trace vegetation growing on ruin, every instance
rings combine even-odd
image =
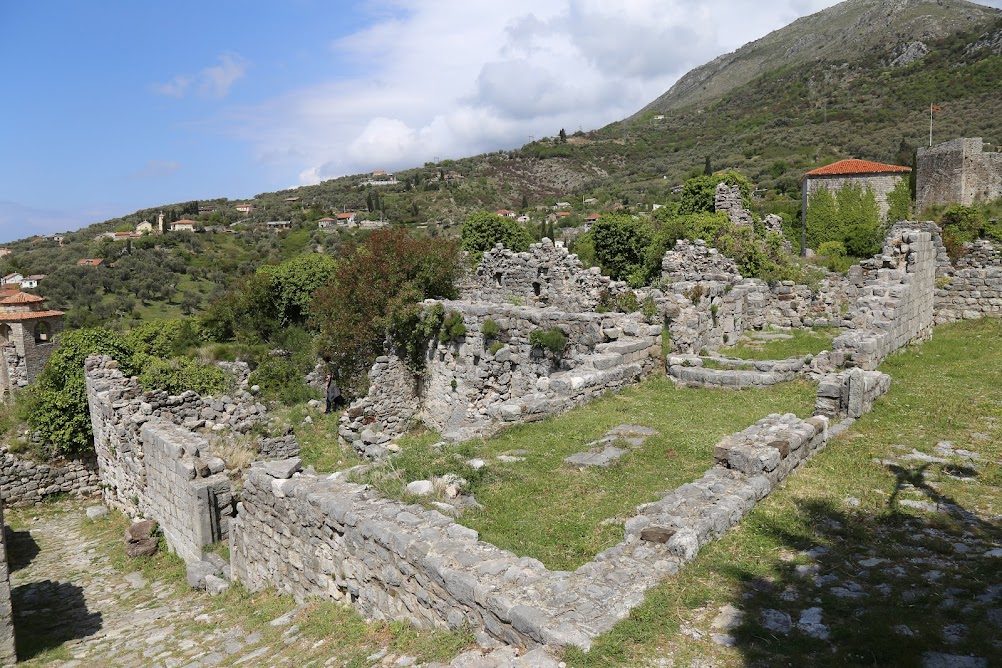
[[[772,340],[762,340],[747,336],[735,345],[721,348],[718,352],[724,356],[750,360],[780,360],[816,354],[825,350],[831,350],[831,342],[840,331],[836,328],[812,328],[814,329],[764,330],[768,333],[787,335],[793,338]]]

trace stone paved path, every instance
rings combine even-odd
[[[8,510],[8,518],[16,517],[20,524],[9,539],[16,632],[19,636],[20,665],[68,668],[108,667],[125,668],[194,668],[212,666],[341,666],[358,657],[357,645],[349,655],[333,646],[336,640],[301,635],[290,599],[284,603],[284,613],[257,623],[257,630],[249,631],[244,625],[250,610],[218,610],[206,594],[193,592],[168,580],[149,580],[140,572],[121,573],[110,561],[107,538],[90,538],[84,529],[86,502],[68,501],[35,513],[31,510]],[[502,648],[492,652],[473,648],[457,657],[451,665],[457,668],[503,668],[507,666],[554,668],[562,664],[541,649],[520,658],[512,649]],[[352,665],[377,666],[422,666],[413,658],[379,647],[362,652],[363,661]],[[426,668],[443,667],[438,663],[425,664]]]

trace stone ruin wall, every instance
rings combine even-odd
[[[0,667],[14,666],[17,662],[11,590],[6,540],[6,525],[3,518],[3,504],[0,502]]]
[[[889,174],[847,175],[817,175],[809,176],[804,179],[802,196],[805,206],[811,194],[822,189],[830,190],[833,194],[849,183],[857,185],[865,191],[868,187],[873,191],[878,207],[881,221],[887,216],[890,206],[887,200],[888,196],[906,176],[899,173]]]
[[[528,252],[516,253],[499,245],[485,253],[477,270],[470,277],[460,296],[463,301],[502,304],[514,304],[538,307],[553,307],[563,311],[579,312],[595,310],[605,290],[612,297],[627,289],[626,284],[602,275],[597,267],[586,269],[579,259],[560,243],[555,244],[548,238],[539,243],[532,244]]]
[[[835,274],[827,276],[818,290],[786,280],[771,287],[761,280],[741,278],[733,261],[701,241],[693,242],[682,240],[662,260],[662,292],[656,299],[665,316],[673,354],[695,354],[705,348],[711,350],[736,342],[745,331],[771,327],[794,328],[821,326],[841,326],[850,303],[855,297],[856,289],[845,277]]]
[[[965,245],[965,254],[957,261],[956,266],[938,275],[935,296],[935,320],[937,324],[984,317],[1002,317],[1002,256],[991,242],[984,240]]]
[[[245,393],[239,393],[243,401],[227,403],[190,392],[175,397],[162,391],[144,391],[136,378],[126,378],[119,370],[116,362],[107,356],[89,358],[85,365],[87,392],[100,480],[105,502],[133,517],[150,517],[160,524],[172,550],[187,560],[200,559],[202,547],[227,535],[235,506],[224,462],[209,452],[207,440],[189,430],[204,427],[217,431],[247,431],[264,419],[264,407],[253,403]]]
[[[506,423],[534,421],[561,412],[608,391],[635,383],[656,369],[660,345],[661,325],[648,325],[640,314],[573,312],[510,305],[443,301],[446,312],[461,313],[467,333],[456,342],[430,342],[425,372],[416,378],[394,354],[378,358],[370,373],[370,394],[350,406],[341,420],[340,435],[368,455],[382,455],[382,445],[409,429],[417,419],[451,439],[462,439],[491,434]],[[559,359],[529,344],[531,331],[559,328],[568,339],[568,347]],[[484,337],[483,324],[490,318],[500,330],[496,337]],[[490,349],[494,343],[503,344],[493,354]]]
[[[521,557],[479,540],[478,533],[437,512],[380,497],[374,490],[339,479],[298,473],[276,478],[273,467],[255,466],[249,474],[231,534],[231,567],[234,577],[254,592],[270,586],[301,601],[314,597],[350,602],[370,618],[403,620],[422,628],[465,628],[485,632],[506,643],[521,646],[551,644],[589,648],[594,637],[608,630],[642,602],[646,591],[690,561],[705,544],[723,534],[808,457],[828,442],[828,419],[820,416],[804,421],[792,415],[771,415],[744,431],[722,440],[715,450],[716,464],[701,478],[637,509],[639,513],[626,522],[624,541],[572,572],[550,571],[535,559]]]
[[[931,147],[920,147],[917,152],[916,209],[920,212],[929,206],[955,203],[969,206],[978,201],[988,201],[1002,197],[1002,152],[985,152],[982,137],[956,139]]]
[[[902,222],[892,228],[884,244],[882,253],[861,263],[860,270],[850,273],[850,279],[859,283],[859,294],[846,320],[852,328],[834,339],[829,360],[834,368],[851,367],[873,370],[890,354],[906,344],[930,338],[934,319],[934,300],[937,273],[944,264],[948,267],[948,257],[933,224]]]
[[[8,446],[0,446],[0,496],[5,506],[17,506],[41,503],[48,496],[59,494],[71,494],[77,496],[91,496],[99,493],[100,487],[96,458],[92,456],[78,459],[37,462],[10,452]]]

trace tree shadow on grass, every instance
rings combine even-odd
[[[40,548],[28,530],[13,530],[6,526],[5,531],[5,542],[7,550],[9,572],[13,573],[28,566],[40,552]]]
[[[12,589],[12,597],[17,654],[19,661],[27,660],[45,651],[56,648],[69,641],[86,638],[98,632],[102,627],[102,616],[100,612],[90,612],[87,607],[83,589],[71,583],[47,580],[20,585]]]
[[[776,561],[763,570],[760,565],[738,562],[721,568],[727,576],[741,583],[741,594],[735,605],[745,612],[743,623],[731,632],[750,666],[923,666],[936,653],[967,657],[970,663],[928,665],[988,666],[993,657],[1002,657],[1002,571],[999,558],[986,554],[1002,545],[1002,526],[981,519],[927,483],[928,463],[915,468],[885,462],[898,481],[883,510],[873,512],[829,501],[811,500],[799,505],[797,517],[759,520],[758,530],[780,545]],[[918,514],[906,514],[899,509],[902,494],[925,495],[927,507],[911,506]]]

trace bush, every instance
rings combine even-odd
[[[714,213],[715,209],[715,199],[716,187],[721,183],[739,187],[743,203],[746,208],[751,208],[751,182],[743,175],[733,169],[719,174],[703,175],[688,179],[684,184],[678,209],[678,214]]]
[[[645,223],[624,215],[609,215],[603,217],[595,223],[589,233],[593,241],[596,257],[604,273],[616,280],[623,280],[633,276],[637,277],[643,275],[646,255],[653,236],[651,228]]]
[[[306,385],[303,369],[295,360],[277,356],[270,356],[261,362],[249,378],[249,384],[260,386],[263,397],[288,405],[300,403],[319,397],[318,391]]]
[[[498,351],[505,347],[505,343],[498,341],[495,342],[490,345],[489,349],[490,355],[495,355]]]
[[[139,354],[137,358],[143,357],[139,379],[144,388],[152,390],[164,390],[173,395],[178,395],[187,390],[191,390],[201,395],[216,395],[225,392],[230,384],[229,379],[225,372],[217,366],[203,364],[194,359],[179,357],[167,359]]]
[[[451,311],[444,320],[439,335],[440,342],[453,342],[465,336],[466,332],[466,327],[461,314],[457,311]]]
[[[202,344],[204,339],[197,322],[190,320],[177,320],[157,319],[140,324],[125,334],[125,340],[135,351],[162,358],[166,358],[182,354]]]
[[[530,344],[534,347],[546,350],[558,357],[562,354],[568,343],[568,339],[560,329],[556,328],[550,328],[545,330],[535,330],[530,333],[529,338]]]
[[[49,358],[34,387],[29,390],[31,394],[27,401],[27,421],[34,432],[58,455],[75,456],[91,451],[93,446],[93,436],[85,387],[84,362],[88,356],[97,354],[110,356],[119,362],[122,372],[128,376],[135,372],[132,366],[133,350],[121,334],[103,329],[82,329],[64,333],[58,337],[59,345]]]
[[[461,271],[456,245],[448,240],[415,238],[403,229],[377,230],[360,244],[347,247],[340,257],[334,280],[318,289],[310,306],[310,322],[317,331],[316,348],[321,357],[328,361],[348,388],[359,382],[376,358],[384,353],[384,342],[389,335],[394,343],[409,348],[415,360],[417,350],[412,335],[424,333],[410,331],[422,321],[421,301],[430,298],[453,298],[456,294],[455,281]]]
[[[482,325],[482,332],[485,339],[486,340],[497,338],[501,330],[499,325],[493,319],[487,318]]]
[[[495,247],[497,243],[501,243],[504,247],[516,252],[523,252],[528,250],[532,242],[532,237],[528,231],[512,219],[482,211],[469,215],[463,225],[461,236],[461,248],[469,252],[474,265],[478,265],[484,253]]]
[[[638,311],[640,307],[636,294],[631,290],[622,293],[617,297],[616,302],[618,310],[624,313],[632,313]]]

